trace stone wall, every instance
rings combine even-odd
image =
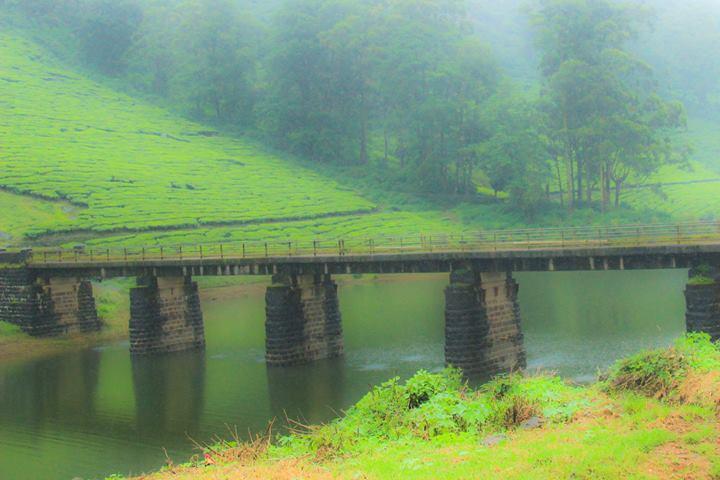
[[[467,375],[487,377],[525,367],[526,359],[520,322],[520,312],[517,300],[518,286],[509,274],[497,273],[480,273],[469,269],[454,271],[451,275],[451,282],[446,291],[446,319],[445,334],[446,338],[445,351],[447,363],[462,369]]]
[[[205,345],[203,317],[200,304],[198,285],[188,277],[180,277],[164,278],[149,277],[138,279],[138,287],[130,290],[131,309],[130,330],[130,349],[132,354],[154,354],[203,349]]]
[[[701,332],[708,333],[714,342],[720,339],[720,287],[717,283],[708,285],[687,285],[685,293],[686,301],[686,323],[688,332]]]
[[[268,288],[266,295],[266,360],[269,365],[278,366],[297,365],[321,359],[341,356],[344,349],[341,320],[336,283],[327,275],[312,275],[296,276],[274,276],[272,287]]]
[[[86,332],[97,331],[102,327],[97,314],[91,281],[71,277],[67,278],[57,277],[39,278],[26,268],[0,268],[0,320],[16,324],[32,336],[51,336],[77,332]]]
[[[50,278],[37,281],[38,291],[38,316],[32,327],[32,335],[57,335],[70,333],[99,331],[101,327],[97,314],[91,281],[73,278]]]
[[[12,268],[0,265],[0,320],[20,326],[27,330],[35,324],[38,313],[38,290],[35,277],[27,268]]]

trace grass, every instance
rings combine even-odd
[[[178,479],[327,479],[429,479],[504,478],[517,479],[718,478],[720,467],[718,416],[720,409],[720,350],[706,335],[694,334],[681,339],[671,348],[645,352],[616,363],[596,385],[573,386],[552,375],[525,376],[518,374],[501,377],[477,388],[470,388],[453,369],[438,373],[420,372],[404,383],[395,378],[377,387],[336,420],[325,425],[306,426],[291,422],[291,433],[280,437],[262,435],[242,443],[236,434],[231,440],[204,446],[200,456],[186,465],[171,466],[158,473],[142,477],[149,480]]]
[[[21,239],[25,234],[38,229],[48,229],[71,224],[77,208],[65,202],[50,202],[26,196],[21,196],[0,190],[0,209],[3,213],[0,217],[0,244],[5,240]]]
[[[22,337],[24,335],[20,327],[4,322],[0,322],[0,341],[10,340]]]

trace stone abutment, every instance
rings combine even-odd
[[[697,332],[706,333],[710,335],[713,341],[720,340],[720,285],[716,277],[715,282],[701,282],[695,283],[691,280],[688,284],[685,291],[686,307],[686,323],[688,332]],[[691,279],[695,278],[691,271]]]
[[[101,323],[98,317],[93,292],[92,283],[88,280],[75,277],[51,277],[39,276],[25,267],[2,267],[0,271],[0,320],[20,326],[27,333],[34,336],[53,336],[71,333],[99,331]]]

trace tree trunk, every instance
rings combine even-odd
[[[607,162],[601,166],[601,191],[602,197],[601,206],[601,210],[604,214],[608,210],[609,197],[609,188],[608,173],[608,169]]]
[[[365,110],[365,100],[363,94],[361,97],[361,118],[360,141],[360,164],[365,166],[368,162],[367,139],[367,116]]]
[[[566,171],[568,190],[568,210],[572,212],[574,208],[574,191],[573,160],[572,149],[570,143],[568,114],[566,109],[563,110],[563,120],[565,139],[565,151],[567,166],[567,173]]]
[[[387,166],[389,154],[389,143],[387,127],[386,125],[384,128],[383,136],[384,134],[384,162]]]
[[[578,207],[582,208],[583,204],[583,164],[579,156],[577,159],[577,167],[576,171],[577,183],[577,203]]]
[[[572,160],[568,157],[567,166],[567,174],[568,196],[568,207],[569,211],[573,211],[574,207],[575,200],[574,181],[573,168],[573,164]]]
[[[616,181],[615,184],[615,206],[617,209],[620,205],[620,198],[622,186],[622,181]]]
[[[560,198],[561,208],[564,208],[564,197],[563,182],[561,172],[559,156],[558,158],[556,155],[555,160],[556,172]]]
[[[586,201],[588,206],[592,206],[593,195],[593,191],[594,185],[589,181],[589,177],[590,176],[586,177],[586,185],[587,183],[586,192]]]

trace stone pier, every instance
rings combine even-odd
[[[685,291],[686,305],[686,323],[688,332],[700,332],[709,334],[714,342],[720,339],[720,285],[717,279],[712,283],[698,283],[696,284],[691,281],[687,286]],[[691,278],[694,276],[691,271]]]
[[[520,322],[520,312],[517,300],[518,286],[509,273],[482,273],[467,269],[453,271],[450,276],[450,284],[446,290],[446,304],[445,347],[446,363],[462,369],[467,375],[487,377],[526,367],[526,359]]]
[[[132,354],[143,355],[203,349],[205,345],[203,317],[200,304],[198,285],[188,276],[180,277],[138,277],[138,286],[130,291],[131,310],[130,327],[130,349]]]
[[[34,336],[52,336],[78,332],[90,332],[97,331],[102,327],[97,314],[91,281],[75,277],[40,277],[24,267],[17,268],[0,268],[0,320],[18,325],[26,332]]]
[[[266,358],[268,365],[275,366],[299,365],[326,358],[337,357],[343,355],[343,342],[341,318],[336,284],[329,275],[276,275],[273,279],[273,285],[268,288],[266,295]]]

